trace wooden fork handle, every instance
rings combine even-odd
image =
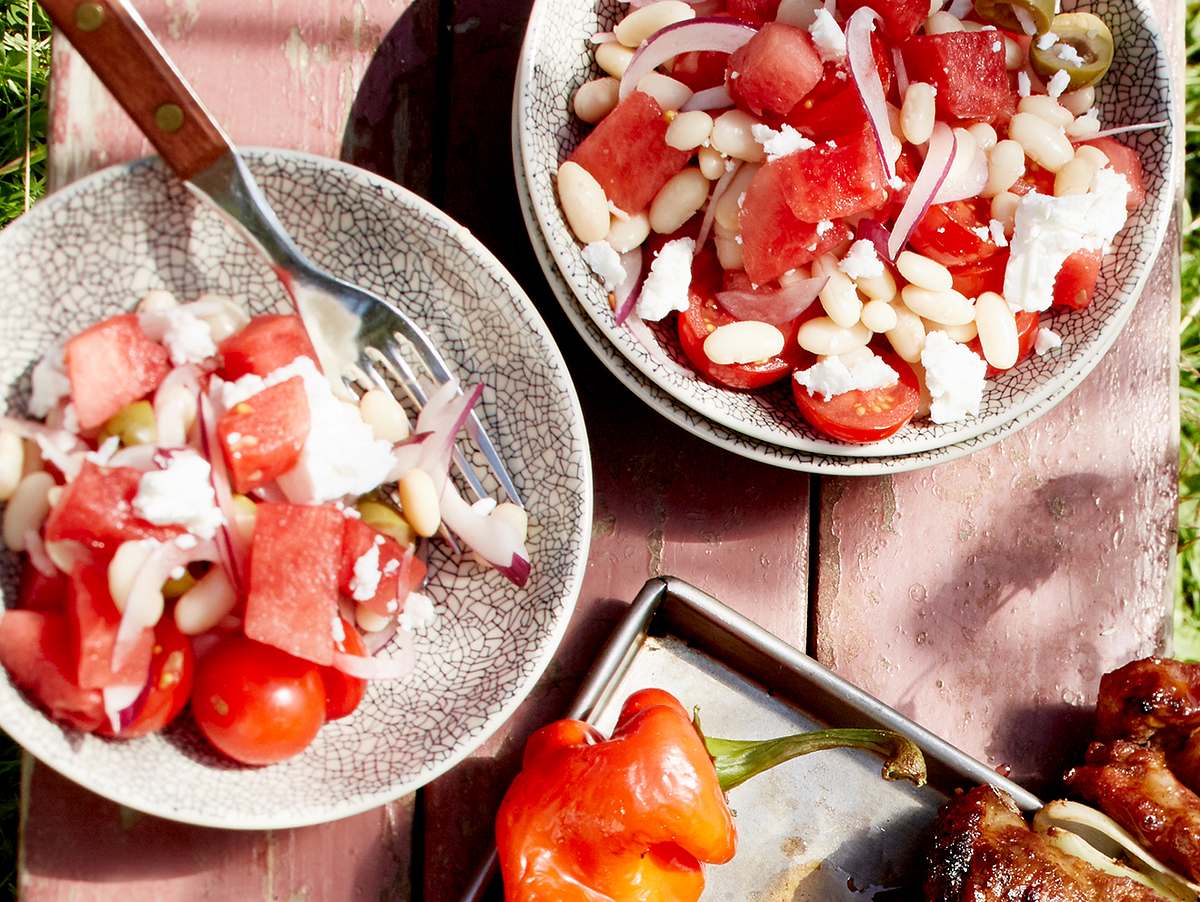
[[[129,0],[39,0],[58,29],[64,34],[179,177],[186,180],[209,167],[219,157],[232,150],[231,143],[174,66]]]

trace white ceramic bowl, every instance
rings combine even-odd
[[[440,610],[435,626],[417,636],[417,670],[405,681],[372,684],[354,716],[325,726],[310,749],[291,761],[264,768],[239,767],[211,750],[187,716],[162,734],[120,743],[61,729],[0,675],[0,727],[46,764],[100,795],[148,813],[191,823],[228,828],[277,828],[335,820],[404,796],[446,771],[489,737],[527,694],[551,657],[568,621],[584,573],[592,515],[592,492],[587,440],[579,405],[562,357],[529,299],[494,257],[457,224],[416,196],[383,179],[334,161],[279,150],[249,153],[250,164],[284,224],[317,263],[378,293],[414,313],[463,378],[485,381],[481,415],[502,450],[530,511],[531,580],[518,590],[497,574],[435,550],[428,589]],[[148,288],[166,287],[185,300],[209,290],[229,294],[255,313],[282,308],[288,303],[271,270],[218,216],[196,202],[157,162],[144,161],[99,172],[41,202],[0,235],[0,373],[7,413],[23,415],[31,366],[51,344],[108,315],[128,310]],[[7,604],[15,598],[18,569],[16,556],[0,553],[0,588]]]
[[[1175,127],[1128,135],[1119,139],[1139,149],[1145,171],[1148,198],[1114,242],[1114,252],[1105,259],[1096,299],[1086,311],[1053,314],[1044,321],[1064,337],[1060,352],[1030,359],[988,383],[979,417],[953,424],[914,422],[883,442],[860,447],[831,441],[814,432],[798,414],[786,383],[758,393],[734,392],[685,375],[651,356],[626,329],[616,326],[605,293],[581,255],[557,204],[553,178],[560,161],[579,143],[588,128],[573,115],[569,101],[578,85],[599,73],[592,60],[591,34],[610,29],[626,8],[616,0],[537,0],[530,18],[514,96],[514,130],[535,246],[539,237],[550,254],[541,258],[553,285],[548,258],[572,294],[557,293],[564,307],[578,305],[605,340],[596,350],[604,359],[620,358],[674,402],[751,443],[800,452],[786,457],[801,469],[837,472],[846,468],[833,458],[878,459],[871,472],[913,468],[920,456],[957,446],[981,447],[976,439],[996,440],[1035,418],[1069,393],[1101,359],[1128,320],[1162,240],[1173,206]],[[1161,37],[1143,0],[1065,1],[1064,10],[1089,9],[1106,19],[1118,45],[1112,68],[1098,91],[1102,123],[1112,126],[1170,119],[1173,113],[1170,71]],[[674,343],[667,348],[688,368]],[[946,458],[935,452],[925,462]]]

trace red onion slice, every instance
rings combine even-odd
[[[621,262],[625,275],[621,283],[614,292],[616,306],[614,317],[617,325],[624,324],[634,309],[641,290],[644,258],[643,248],[639,246],[621,255]]]
[[[170,450],[177,450],[154,444],[128,446],[117,451],[108,461],[108,466],[134,469],[144,473],[160,468],[156,462],[156,457]]]
[[[150,694],[150,682],[148,678],[143,684],[120,685],[105,687],[101,691],[104,710],[114,734],[118,735],[134,721],[141,712]]]
[[[421,450],[418,466],[430,475],[439,491],[448,478],[457,436],[464,426],[471,411],[482,395],[483,386],[479,383],[464,393],[460,393],[456,381],[442,385],[431,397],[418,416],[416,426],[418,433],[428,433],[429,437],[418,446]]]
[[[856,239],[864,239],[872,242],[880,259],[886,264],[890,261],[889,241],[891,237],[891,233],[888,228],[876,220],[869,218],[865,218],[860,220],[856,227]]]
[[[733,106],[734,102],[726,86],[721,85],[695,92],[684,104],[680,109],[681,113],[696,110],[706,111],[729,108]]]
[[[463,543],[519,587],[524,585],[530,573],[529,554],[517,533],[509,524],[497,518],[484,516],[474,510],[461,496],[452,481],[447,480],[441,499],[442,519],[447,528],[459,537]]]
[[[735,52],[758,32],[754,27],[727,18],[709,17],[698,17],[666,26],[648,38],[635,53],[621,79],[618,97],[623,100],[635,90],[642,77],[679,54],[696,51]]]
[[[0,428],[13,433],[23,439],[34,441],[38,446],[43,458],[61,472],[68,482],[74,479],[83,465],[87,445],[72,432],[33,421],[9,417],[0,417]]]
[[[899,48],[892,48],[891,54],[896,75],[899,96],[902,100],[909,85],[909,80],[905,63],[901,52]]]
[[[1091,136],[1081,139],[1081,144],[1096,138],[1110,137],[1123,134],[1140,132],[1158,129],[1166,127],[1170,124],[1167,120],[1154,122],[1137,124],[1110,128],[1102,130]]]
[[[894,162],[899,157],[901,146],[892,131],[884,92],[871,43],[871,36],[881,18],[874,9],[864,6],[856,10],[848,19],[845,29],[848,56],[852,77],[866,111],[883,163],[886,177],[890,180],[895,177]]]
[[[242,590],[245,564],[248,556],[247,544],[240,532],[234,525],[237,521],[237,511],[233,502],[233,492],[223,454],[217,440],[217,424],[212,405],[206,393],[201,391],[198,397],[198,408],[199,432],[202,454],[210,464],[210,478],[217,504],[223,515],[224,520],[218,532],[215,542],[220,561],[240,597]]]
[[[697,15],[706,15],[720,10],[724,4],[719,0],[683,0],[697,11]],[[629,0],[628,6],[632,10],[638,9],[661,1],[659,0]]]
[[[742,166],[742,162],[738,161],[721,176],[713,187],[697,238],[695,243],[694,256],[699,254],[706,243],[713,224],[718,203],[726,192],[733,179]]]
[[[790,322],[810,307],[828,281],[828,277],[815,277],[799,281],[772,291],[733,290],[718,292],[716,298],[718,304],[730,314],[740,320],[753,320],[779,325]]]
[[[952,130],[945,123],[937,122],[928,144],[928,151],[920,171],[912,186],[909,195],[895,221],[889,241],[887,259],[894,260],[907,242],[913,230],[927,212],[951,167],[955,158],[957,142]]]
[[[988,179],[988,160],[986,152],[976,144],[973,156],[968,161],[963,154],[958,154],[957,139],[955,159],[933,199],[932,203],[939,204],[977,197],[983,191]]]
[[[659,364],[670,373],[686,380],[693,380],[697,377],[694,372],[680,365],[666,352],[645,322],[634,312],[627,319],[624,325],[655,362]]]
[[[24,536],[25,548],[31,564],[38,572],[47,577],[53,577],[59,572],[57,567],[47,553],[41,534],[35,529],[26,529]]]
[[[190,412],[190,407],[200,391],[200,370],[194,365],[190,364],[173,368],[163,380],[154,394],[153,403],[156,422],[158,426],[158,442],[162,445],[172,447],[184,445],[188,439],[183,428],[186,418],[184,414]]]
[[[391,654],[386,656],[379,651],[371,656],[361,656],[338,651],[334,652],[333,665],[336,669],[350,676],[365,680],[390,680],[401,679],[411,673],[415,662],[415,656],[411,635],[402,630],[397,630],[391,635],[396,638],[396,642],[389,650]],[[365,645],[372,634],[368,634],[364,639]]]

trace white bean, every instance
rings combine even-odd
[[[928,141],[932,133],[936,117],[936,93],[934,87],[924,82],[914,82],[909,85],[904,95],[900,116],[901,133],[906,141],[913,144],[922,144]]]
[[[440,523],[440,506],[435,486],[429,474],[420,468],[414,468],[401,477],[397,485],[397,489],[403,512],[405,517],[418,535],[428,538],[435,534]]]
[[[715,219],[720,226],[730,232],[735,233],[740,230],[740,218],[741,200],[757,173],[759,166],[755,165],[744,165],[733,178],[718,202],[715,213]]]
[[[902,301],[911,311],[926,319],[945,325],[965,325],[974,319],[974,311],[970,300],[952,288],[948,290],[931,290],[914,285],[907,285],[901,292]]]
[[[178,382],[174,382],[158,390],[154,399],[157,439],[164,447],[178,447],[186,443],[188,433],[196,420],[198,403],[196,395]]]
[[[178,302],[173,293],[165,289],[150,289],[138,302],[136,309],[138,314],[159,313],[165,312],[178,306]]]
[[[24,474],[25,454],[23,440],[13,432],[0,429],[0,501],[7,501],[12,497]]]
[[[233,610],[237,601],[236,591],[222,567],[214,566],[190,589],[179,598],[174,609],[174,621],[180,632],[186,635],[199,635],[214,627]]]
[[[696,14],[694,9],[687,3],[682,0],[661,0],[642,7],[630,13],[615,26],[614,33],[619,42],[629,48],[636,48],[645,40],[658,31],[667,26],[694,18]]]
[[[1110,166],[1111,162],[1107,154],[1099,148],[1088,144],[1081,144],[1075,151],[1076,157],[1084,158],[1092,162],[1097,170]]]
[[[649,235],[650,229],[650,222],[649,217],[645,210],[624,218],[612,217],[608,234],[606,240],[618,253],[625,253],[641,245]]]
[[[155,542],[148,540],[133,540],[123,542],[117,549],[107,568],[107,581],[109,594],[118,611],[124,612],[131,591],[138,575],[155,549]]]
[[[983,292],[976,301],[976,325],[981,346],[986,360],[994,368],[998,370],[1010,369],[1016,363],[1019,352],[1018,331],[1015,316],[1005,299],[1000,295],[993,292]]]
[[[955,16],[946,11],[938,11],[929,16],[925,23],[925,34],[930,35],[944,34],[961,32],[965,30],[963,22]]]
[[[598,66],[609,75],[619,79],[623,76],[634,54],[633,50],[624,46],[619,41],[610,41],[599,46],[595,53],[595,59]]]
[[[742,245],[733,238],[728,238],[714,234],[714,244],[716,249],[718,260],[723,269],[732,271],[743,269],[744,261]]]
[[[51,507],[48,497],[49,490],[54,486],[54,478],[42,470],[23,477],[8,501],[4,512],[2,533],[5,546],[12,551],[26,551],[25,534],[30,530],[39,531]]]
[[[935,322],[931,320],[923,320],[927,334],[937,331],[945,333],[950,339],[959,343],[966,343],[976,338],[978,333],[975,321],[963,324],[949,325]]]
[[[1019,112],[1011,120],[1009,130],[1011,138],[1020,144],[1029,158],[1051,172],[1056,172],[1074,157],[1074,150],[1063,129],[1032,113]]]
[[[689,151],[698,148],[708,140],[713,128],[713,118],[707,113],[699,109],[678,114],[668,127],[665,138],[667,145],[682,151]],[[724,172],[723,160],[717,177]],[[704,172],[705,178],[711,178],[708,173]],[[704,168],[701,164],[702,173]]]
[[[829,318],[838,325],[845,328],[853,327],[860,321],[863,305],[852,280],[839,269],[837,258],[827,253],[818,258],[813,267],[814,275],[828,278],[819,295],[821,304]]]
[[[1086,156],[1077,155],[1059,170],[1055,177],[1054,188],[1054,195],[1059,197],[1065,196],[1086,194],[1090,189],[1097,171],[1094,162]]]
[[[711,147],[700,147],[698,154],[698,164],[701,171],[709,180],[717,181],[726,171],[726,158],[718,151]]]
[[[257,514],[257,507],[254,501],[245,495],[237,494],[232,496],[233,518],[232,525],[244,542],[248,543],[252,540]]]
[[[897,325],[887,332],[886,336],[898,356],[909,363],[919,361],[924,345],[926,334],[925,326],[921,318],[903,305],[893,306],[897,319]]]
[[[213,340],[218,343],[240,331],[249,323],[250,317],[244,308],[230,297],[214,293],[203,293],[188,307],[195,310],[198,304],[203,312],[196,312],[197,317],[208,324]]]
[[[581,166],[571,161],[566,161],[559,167],[557,183],[560,201],[569,224],[577,239],[585,244],[604,239],[608,233],[610,213],[607,198],[603,189],[594,177]]]
[[[359,408],[362,418],[372,430],[376,438],[392,443],[400,442],[409,437],[410,431],[408,418],[403,408],[390,393],[379,389],[371,389],[363,394],[359,401]]]
[[[718,365],[745,364],[772,358],[783,350],[785,342],[784,334],[774,325],[760,321],[747,320],[733,322],[717,327],[704,341],[704,351],[709,360]]]
[[[355,617],[357,624],[364,632],[374,633],[382,631],[392,623],[392,617],[378,614],[365,605],[358,605],[355,609]]]
[[[675,174],[663,186],[653,200],[649,212],[649,221],[652,229],[661,234],[669,234],[677,230],[693,216],[704,204],[708,196],[710,185],[698,168],[688,167]]]
[[[72,540],[58,540],[44,542],[47,556],[56,567],[64,573],[71,573],[78,561],[91,554],[79,542]]]
[[[873,300],[891,301],[897,296],[898,290],[895,280],[889,268],[885,266],[880,276],[860,276],[855,280],[858,290],[866,297]]]
[[[1090,85],[1065,93],[1058,98],[1058,102],[1075,116],[1081,116],[1087,113],[1095,103],[1095,90],[1094,86]]]
[[[686,103],[692,96],[692,91],[687,85],[662,73],[650,72],[643,76],[637,84],[637,90],[652,96],[664,111],[676,111]]]
[[[966,129],[974,138],[978,147],[987,151],[994,147],[998,141],[998,136],[995,129],[988,123],[979,122],[973,124]]]
[[[818,317],[805,322],[798,330],[797,339],[799,346],[810,353],[827,356],[844,354],[867,345],[872,335],[871,331],[861,323],[849,328],[840,326],[827,317]]]
[[[1018,111],[1038,116],[1056,127],[1065,128],[1073,121],[1074,115],[1063,107],[1056,99],[1046,95],[1036,94],[1021,98],[1018,104]]]
[[[581,85],[577,90],[574,97],[574,109],[577,116],[585,122],[594,124],[599,122],[615,108],[618,102],[619,80],[610,76],[590,80]]]
[[[759,121],[742,110],[733,109],[726,112],[716,118],[712,131],[711,146],[726,156],[750,162],[758,162],[764,160],[764,152],[762,146],[753,136],[751,128]]]
[[[1080,116],[1074,120],[1071,124],[1066,127],[1066,133],[1069,138],[1076,139],[1084,139],[1092,137],[1100,131],[1100,124],[1097,118],[1090,116]]]
[[[906,250],[899,255],[895,262],[900,273],[910,284],[932,291],[946,291],[953,287],[953,276],[946,267],[928,257]]]
[[[1018,42],[1009,37],[1005,36],[1003,39],[1004,43],[1005,59],[1005,66],[1007,71],[1017,71],[1024,67],[1026,59],[1026,52]]]
[[[988,179],[982,193],[983,197],[993,197],[1008,190],[1024,175],[1026,167],[1025,158],[1025,149],[1016,141],[1006,139],[997,143],[988,153]]]
[[[874,333],[886,333],[897,327],[897,317],[896,312],[892,305],[884,300],[871,300],[863,308],[861,318],[862,322]]]
[[[1015,215],[1020,203],[1020,197],[1010,192],[1003,192],[992,198],[990,213],[992,218],[1000,222],[1004,228],[1006,236],[1011,234],[1015,225]]]
[[[528,530],[528,514],[526,510],[517,505],[510,502],[505,502],[498,505],[489,516],[495,519],[508,524],[515,530],[522,542],[527,538]]]

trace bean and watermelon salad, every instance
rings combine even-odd
[[[1095,90],[1113,61],[1114,38],[1104,20],[1087,12],[1062,13],[1048,0],[909,0],[632,0],[612,30],[592,36],[596,66],[605,74],[581,84],[571,100],[575,114],[592,129],[558,167],[556,187],[565,219],[606,292],[616,321],[674,373],[749,392],[788,380],[799,413],[820,434],[841,442],[868,443],[888,438],[917,417],[948,424],[978,416],[986,379],[1011,369],[1031,354],[1053,354],[1063,343],[1048,319],[1092,304],[1103,257],[1146,193],[1140,158],[1118,135],[1167,125],[1159,121],[1105,130],[1099,118]],[[674,364],[680,350],[693,371]]]
[[[217,750],[244,764],[266,765],[302,753],[325,723],[354,713],[370,680],[402,679],[413,667],[413,634],[432,627],[439,613],[424,592],[428,540],[438,536],[522,586],[530,574],[526,512],[512,503],[463,499],[450,472],[455,439],[482,391],[448,384],[434,391],[413,422],[391,393],[366,381],[354,393],[328,379],[301,318],[292,314],[249,316],[229,298],[209,294],[182,305],[169,291],[153,290],[131,312],[102,320],[53,348],[32,369],[28,418],[0,417],[0,500],[4,501],[3,542],[21,563],[20,594],[0,618],[0,660],[12,680],[58,724],[120,740],[162,731],[189,707],[196,724]]]

